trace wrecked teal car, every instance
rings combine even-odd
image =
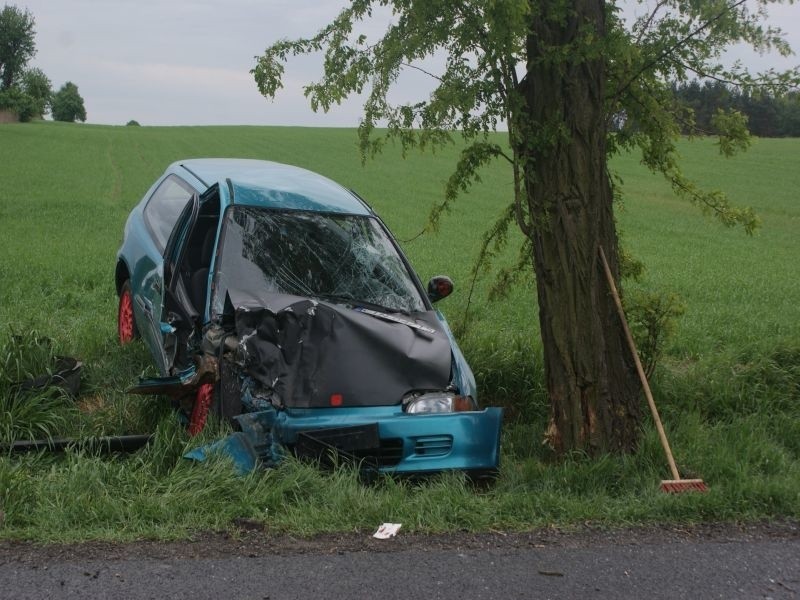
[[[453,291],[448,277],[433,277],[425,289],[385,225],[359,196],[328,179],[304,169],[265,161],[232,159],[190,159],[171,164],[130,213],[117,259],[115,281],[119,298],[118,333],[121,344],[139,337],[150,351],[161,376],[141,381],[131,392],[171,396],[185,415],[190,435],[202,431],[209,413],[230,421],[239,431],[219,445],[230,452],[242,469],[275,464],[287,452],[327,460],[333,453],[354,459],[379,473],[418,474],[460,469],[474,476],[491,475],[498,467],[502,409],[478,407],[474,378],[442,314],[431,305]]]

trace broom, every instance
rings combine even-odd
[[[657,409],[633,339],[631,335],[616,286],[602,247],[598,247],[606,276],[627,340],[630,349],[656,426],[662,446],[665,452],[673,478],[672,480],[662,480],[660,488],[663,492],[672,493],[680,493],[690,491],[707,492],[708,488],[702,479],[681,479],[676,465]]]

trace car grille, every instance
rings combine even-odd
[[[378,467],[390,467],[395,466],[403,459],[403,440],[400,438],[388,438],[384,439],[380,439],[380,444],[378,448],[374,448],[354,451],[353,454],[360,459],[365,459],[372,463]]]
[[[439,435],[437,436],[432,436],[420,437],[416,439],[414,450],[415,454],[422,456],[438,456],[447,454],[451,451],[453,443],[453,438],[449,435]]]

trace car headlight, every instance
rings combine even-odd
[[[435,392],[431,393],[426,393],[408,398],[404,401],[405,412],[409,414],[423,414],[448,413],[477,410],[477,405],[474,399],[468,395],[464,396],[451,392]]]

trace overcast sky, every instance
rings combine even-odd
[[[357,100],[324,114],[314,114],[302,94],[302,86],[320,73],[318,56],[295,59],[285,71],[284,87],[274,102],[261,97],[249,72],[255,64],[254,57],[279,38],[309,35],[331,20],[345,3],[341,0],[3,0],[29,10],[35,16],[37,54],[30,64],[44,70],[56,89],[68,80],[77,84],[84,99],[89,123],[122,124],[133,118],[145,125],[269,124],[274,125],[356,126],[361,110]],[[773,21],[784,29],[792,46],[800,52],[800,6],[772,7]],[[748,63],[759,68],[771,66],[785,68],[800,63],[796,56],[786,59],[741,54]],[[415,91],[430,87],[421,74],[408,73],[400,93],[413,99]],[[368,33],[379,34],[386,22],[374,24]]]

